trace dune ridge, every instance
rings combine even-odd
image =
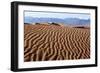
[[[41,61],[58,60],[67,60],[84,59],[89,59],[90,57],[90,29],[79,28],[65,27],[53,25],[47,25],[49,26],[41,25],[29,25],[25,24],[24,27],[24,60],[25,62],[36,61]]]

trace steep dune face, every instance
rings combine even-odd
[[[40,61],[57,60],[67,60],[84,59],[89,59],[90,57],[90,29],[79,28],[65,27],[53,25],[46,26],[44,25],[26,25],[25,23],[24,28],[25,26],[24,31],[24,60],[25,62],[34,61]]]

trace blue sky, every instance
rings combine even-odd
[[[68,13],[62,12],[64,13],[51,12],[39,12],[29,11],[25,11],[24,14],[25,17],[29,17],[40,18],[58,18],[62,19],[67,18],[73,18],[86,19],[90,19],[90,14],[76,13]]]

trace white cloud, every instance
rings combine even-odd
[[[25,18],[27,16],[32,17],[36,17],[40,18],[38,17],[42,18],[40,17],[44,18],[42,17],[53,18],[62,18],[60,19],[69,18],[76,18],[85,19],[89,19],[90,18],[90,14],[86,14],[80,13],[82,14],[78,13],[80,14],[76,13],[68,13],[62,12],[64,13],[51,12],[38,12],[34,11],[36,12],[32,11],[25,11],[24,15],[25,13]]]

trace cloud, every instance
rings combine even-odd
[[[42,12],[44,11],[40,12],[38,12],[34,11],[36,12],[32,11],[25,11],[24,14],[25,17],[32,17],[45,18],[58,18],[62,19],[69,18],[73,18],[86,19],[90,19],[90,14],[78,13],[74,13],[60,12]]]

